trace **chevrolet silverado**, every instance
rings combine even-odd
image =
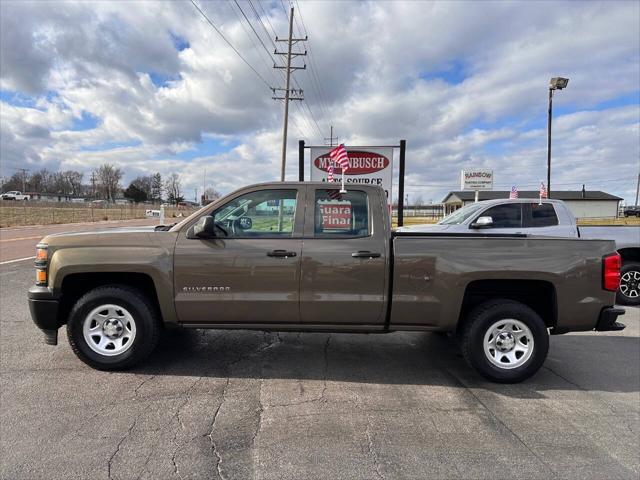
[[[76,355],[88,365],[103,370],[123,369],[137,364],[152,352],[166,323],[188,328],[253,329],[275,331],[374,332],[415,331],[453,332],[459,337],[464,358],[482,375],[496,382],[518,382],[531,376],[543,365],[549,346],[549,334],[594,330],[621,330],[625,326],[615,321],[625,310],[613,307],[620,276],[620,257],[613,241],[570,238],[540,238],[523,234],[490,234],[482,230],[460,233],[392,233],[385,192],[379,187],[357,185],[345,193],[326,183],[283,182],[249,186],[223,197],[174,225],[50,235],[38,244],[35,262],[37,283],[28,292],[31,316],[49,344],[57,345],[58,329],[66,323],[67,337]]]

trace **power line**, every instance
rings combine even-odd
[[[318,72],[319,70],[316,65],[310,42],[307,46],[309,53],[310,72],[312,76],[312,80],[315,84],[318,94],[320,106],[326,121],[330,124],[332,123],[327,104],[325,100],[326,95],[323,89]],[[301,9],[298,0],[294,0],[298,9],[299,14],[302,25],[304,35],[308,37],[309,33],[304,21]]]
[[[258,34],[253,25],[249,20],[242,8],[240,6],[237,0],[234,0],[234,2],[249,25],[251,29],[259,41],[265,51],[270,58],[275,61],[271,55],[270,51],[269,50],[264,43],[262,39]]]
[[[287,69],[281,62],[277,68],[276,66],[277,62],[272,56],[261,37],[254,27],[252,23],[240,5],[237,0],[234,0],[234,2],[242,14],[245,20],[249,25],[254,34],[258,39],[262,47],[274,64],[274,68],[280,70]],[[276,49],[276,45],[270,37],[269,32],[260,15],[254,6],[252,1],[248,0],[249,5],[262,27],[273,47]],[[319,127],[316,119],[308,104],[305,104],[312,122],[315,123],[319,136],[322,137],[322,131]],[[297,80],[293,77],[293,83],[301,93],[303,90]],[[286,82],[286,74],[280,71],[283,80]],[[306,112],[301,109],[301,115],[306,116]],[[275,37],[275,32],[269,21],[269,23]],[[298,100],[298,98],[291,98],[295,100]],[[303,102],[305,98],[300,98]],[[263,12],[265,11],[260,7]],[[277,55],[276,51],[273,52]],[[300,54],[294,54],[297,56]],[[309,121],[305,118],[307,122]]]
[[[269,84],[264,78],[242,55],[231,43],[218,28],[200,8],[195,2],[194,0],[189,0],[192,4],[209,24],[210,24],[219,35],[227,44],[239,57],[255,74],[269,89],[273,88]]]
[[[274,75],[271,67],[265,60],[263,55],[260,55],[260,50],[259,46],[251,33],[247,28],[242,19],[238,13],[233,7],[231,3],[228,3],[229,7],[233,12],[238,22],[242,27],[245,33],[250,40],[256,52],[258,52],[257,56],[265,67],[267,72],[269,70],[272,81],[274,78],[275,80],[274,84],[279,82],[277,75]]]

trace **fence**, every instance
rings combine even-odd
[[[0,227],[31,225],[59,224],[93,222],[111,220],[122,220],[141,219],[145,218],[145,212],[149,209],[160,209],[158,205],[129,204],[123,205],[111,204],[97,205],[91,204],[61,203],[53,204],[46,202],[16,202],[2,201],[0,205]],[[186,216],[192,213],[193,209],[170,207],[165,207],[165,217],[168,223],[171,217]]]

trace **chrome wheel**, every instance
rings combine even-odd
[[[629,298],[633,299],[637,299],[640,295],[640,272],[631,270],[626,272],[621,276],[620,283],[620,290],[623,295]]]
[[[534,343],[533,336],[530,329],[521,321],[513,319],[505,319],[494,323],[486,332],[483,343],[485,355],[492,364],[503,369],[511,369],[516,368],[526,363],[532,355],[534,347]]]
[[[93,309],[86,317],[83,326],[83,336],[88,346],[95,352],[101,355],[108,356],[114,356],[122,354],[130,348],[134,341],[136,333],[136,325],[133,316],[124,308],[120,306],[112,304],[106,304]]]

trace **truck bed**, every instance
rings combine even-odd
[[[612,294],[602,288],[602,257],[615,251],[614,241],[540,237],[521,235],[495,235],[397,232],[393,236],[393,258],[392,305],[389,323],[390,330],[453,330],[465,309],[473,305],[474,296],[489,292],[493,289],[520,294],[530,292],[530,302],[550,302],[547,307],[558,330],[592,330],[602,308],[612,305]],[[559,304],[555,298],[563,298]]]

